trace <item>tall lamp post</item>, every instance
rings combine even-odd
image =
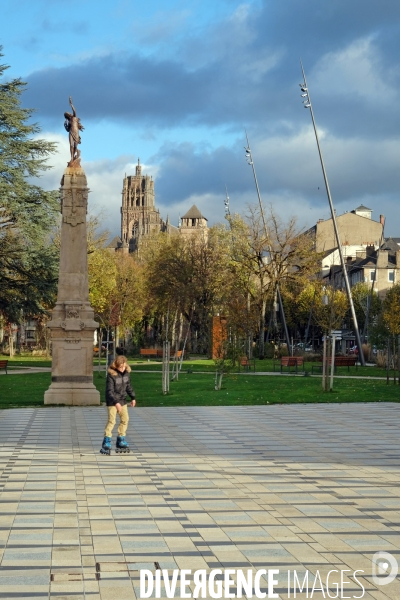
[[[358,324],[351,292],[348,276],[345,263],[335,214],[327,175],[324,163],[315,120],[311,99],[304,69],[302,62],[300,60],[303,77],[303,83],[299,84],[302,92],[301,96],[304,98],[304,107],[310,109],[310,112],[316,139],[325,185],[329,203],[334,230],[338,248],[341,263],[342,271],[351,312],[357,345],[359,350],[359,358],[362,366],[365,366],[365,359],[362,351],[362,347]]]
[[[272,248],[269,239],[269,235],[266,223],[264,211],[259,187],[254,163],[250,146],[249,138],[246,131],[247,146],[245,148],[246,158],[247,162],[252,168],[256,189],[264,228],[267,241],[268,249],[271,259],[272,257]],[[288,330],[286,322],[284,309],[281,295],[278,283],[276,281],[276,292],[279,304],[285,335],[288,351],[290,354],[291,346]]]
[[[226,192],[226,196],[224,202],[225,217],[230,217],[230,201],[228,193],[227,186],[225,185]]]

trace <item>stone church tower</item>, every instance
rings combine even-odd
[[[160,213],[155,207],[155,203],[154,182],[150,176],[146,175],[142,175],[142,169],[139,159],[136,168],[136,174],[133,176],[125,176],[123,183],[121,215],[121,238],[122,244],[119,249],[126,252],[136,252],[141,241],[147,236],[152,233],[162,231],[167,231],[171,226],[160,217]]]
[[[206,241],[208,237],[208,230],[207,219],[203,216],[195,205],[180,219],[179,227],[171,226],[168,216],[164,222],[155,206],[155,199],[154,182],[150,176],[142,174],[142,168],[138,159],[135,176],[125,176],[123,182],[121,216],[121,239],[117,235],[107,247],[111,250],[127,253],[137,252],[140,245],[144,243],[147,237],[154,233],[163,232],[172,235],[181,235],[186,238],[202,236]]]
[[[205,241],[208,239],[208,232],[207,219],[203,216],[199,210],[196,205],[193,205],[186,214],[181,217],[180,231],[181,235],[187,239],[193,236],[202,236]]]

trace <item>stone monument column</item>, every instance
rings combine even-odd
[[[60,265],[57,302],[52,312],[52,317],[48,325],[51,331],[52,349],[52,382],[44,397],[44,404],[85,405],[100,405],[100,395],[93,383],[93,353],[94,331],[98,326],[94,319],[94,313],[89,302],[87,251],[86,221],[88,194],[86,175],[80,164],[79,151],[75,145],[81,141],[78,134],[79,141],[71,145],[71,160],[64,172],[61,182],[61,211],[62,215]],[[80,122],[74,110],[74,117]]]

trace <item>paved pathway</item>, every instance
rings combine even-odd
[[[139,570],[144,568],[155,569],[155,563],[166,569],[280,569],[276,590],[281,598],[287,598],[287,570],[296,570],[301,582],[308,569],[312,586],[317,569],[324,583],[329,569],[346,570],[345,582],[356,568],[365,572],[357,577],[366,589],[363,599],[400,599],[400,581],[384,586],[373,583],[371,558],[376,551],[387,551],[400,560],[400,479],[399,404],[373,404],[179,408],[133,408],[128,432],[133,450],[132,454],[103,456],[99,452],[105,416],[105,408],[45,408],[0,411],[0,598],[123,600],[139,598]],[[361,588],[352,581],[344,586],[344,597],[361,596]],[[315,592],[312,598],[322,598],[322,592]],[[297,598],[306,598],[306,594],[297,592]]]
[[[294,373],[296,372],[267,372],[261,371],[263,372],[245,372],[235,373],[235,375],[244,376],[265,376],[288,377],[304,377],[304,372]],[[24,374],[31,374],[47,372],[51,372],[51,367],[25,367],[18,369],[13,368],[8,370],[8,375],[13,374],[19,375]],[[335,373],[334,379],[349,379],[372,380],[387,380],[387,377],[376,377],[369,375],[336,375]],[[161,373],[161,370],[149,369],[138,369],[134,368],[133,373]],[[195,371],[196,374],[204,374],[211,375],[212,371]],[[104,366],[100,368],[98,366],[94,366],[93,371],[104,371]],[[321,378],[323,374],[312,374],[308,372],[309,377],[317,377]],[[6,376],[5,370],[0,373],[0,375]],[[392,380],[392,374],[389,380]],[[184,370],[181,374],[185,374]]]

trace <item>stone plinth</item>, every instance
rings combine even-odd
[[[61,181],[61,207],[62,217],[60,266],[57,303],[52,312],[52,317],[48,325],[51,331],[52,349],[52,382],[44,397],[44,404],[87,405],[100,404],[100,395],[93,383],[93,349],[94,331],[98,325],[94,320],[94,313],[89,302],[87,254],[86,220],[88,193],[87,181],[84,170],[80,167],[67,167]]]

